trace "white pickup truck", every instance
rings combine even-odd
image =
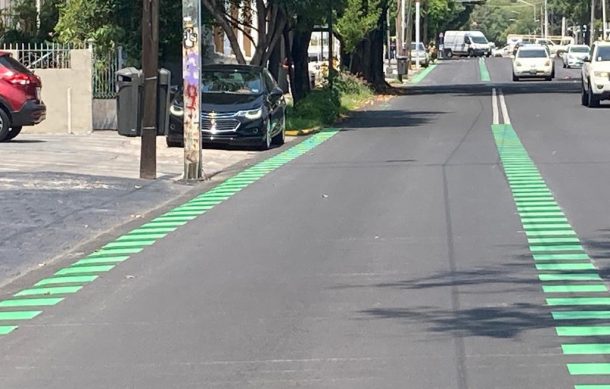
[[[610,99],[610,42],[599,41],[594,43],[591,49],[591,55],[585,59],[582,69],[582,90],[581,101],[583,105],[590,107],[596,107],[600,105],[600,101]]]

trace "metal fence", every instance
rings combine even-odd
[[[74,49],[84,49],[86,46],[79,46],[54,43],[45,43],[41,44],[16,44],[4,45],[3,50],[16,51],[16,59],[26,66],[31,69],[69,69],[71,66],[71,59],[70,52]]]
[[[96,99],[111,99],[116,97],[116,72],[122,67],[123,59],[123,52],[121,47],[109,50],[94,50],[93,73],[93,97]]]

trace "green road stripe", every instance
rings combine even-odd
[[[591,284],[589,285],[543,285],[542,288],[545,293],[587,293],[606,292],[608,291],[607,287],[603,284]]]
[[[12,332],[19,327],[15,326],[0,326],[0,335],[7,335]]]
[[[610,384],[585,384],[581,385],[576,385],[575,384],[574,389],[610,389]]]
[[[491,77],[489,75],[489,70],[487,70],[487,64],[486,66],[485,61],[482,57],[479,62],[479,71],[481,74],[481,81],[483,82],[487,82],[491,81]]]
[[[36,306],[52,306],[57,304],[63,300],[63,298],[35,298],[31,299],[15,299],[5,300],[0,302],[0,307],[5,308],[27,307]]]
[[[555,260],[590,260],[590,258],[587,254],[583,253],[584,254],[534,254],[532,258],[536,261]]]
[[[63,275],[73,275],[82,274],[97,273],[106,272],[110,270],[116,266],[114,265],[100,265],[96,266],[79,266],[69,267],[62,269],[54,274],[59,276]]]
[[[14,295],[17,297],[42,295],[70,294],[75,293],[82,289],[82,286],[67,286],[65,287],[56,287],[38,288],[26,289]]]
[[[568,370],[571,375],[605,375],[610,374],[610,363],[569,363],[567,366]]]
[[[128,259],[130,257],[124,256],[120,257],[111,257],[91,258],[87,258],[80,260],[71,266],[95,265],[113,263],[119,263],[124,261]]]
[[[578,243],[580,242],[579,238],[575,237],[562,237],[558,238],[528,238],[528,243],[533,244],[540,244],[571,243]]]
[[[85,276],[73,276],[55,277],[44,279],[35,284],[35,286],[42,286],[62,284],[69,284],[73,283],[82,284],[92,282],[99,277],[96,275],[89,275]]]
[[[574,344],[562,345],[562,350],[564,354],[568,355],[591,354],[610,354],[610,344],[596,343],[589,344]]]
[[[414,78],[410,81],[411,83],[412,84],[418,84],[424,80],[436,67],[438,65],[434,64],[431,64],[433,65],[430,65],[426,68],[413,77]]]
[[[547,305],[552,306],[582,305],[610,305],[610,297],[602,297],[598,298],[594,297],[576,297],[572,298],[546,298]]]
[[[582,274],[539,274],[539,279],[544,282],[557,281],[602,281],[601,277],[596,273],[586,273]]]
[[[13,312],[0,312],[0,321],[25,320],[29,320],[34,318],[43,312],[41,311],[15,311]]]
[[[596,270],[593,264],[589,263],[564,263],[542,264],[538,263],[534,266],[536,266],[537,270],[544,271],[556,270],[559,271],[582,270]]]
[[[552,312],[552,315],[555,320],[601,320],[610,319],[610,309],[605,311],[562,311]]]
[[[548,252],[571,251],[579,251],[584,253],[584,248],[580,245],[543,245],[545,246],[539,245],[531,245],[529,250],[536,253],[541,252]]]
[[[539,238],[544,237],[561,237],[570,236],[577,237],[576,233],[573,230],[569,229],[565,229],[563,230],[540,231],[533,230],[527,231],[526,230],[526,235],[529,237],[535,237]]]
[[[97,279],[99,274],[110,271],[119,263],[125,261],[175,230],[204,214],[209,210],[222,203],[261,178],[293,160],[303,155],[337,134],[339,130],[329,129],[314,135],[297,145],[232,177],[210,190],[150,221],[109,243],[97,251],[79,260],[71,266],[58,270],[54,276],[39,281],[32,287],[16,293],[14,297],[0,302],[1,308],[12,308],[42,306],[52,306],[62,301],[64,297],[48,297],[74,294],[82,289],[84,285]],[[17,312],[0,312],[0,320],[29,320],[42,312],[40,311],[22,311]],[[0,326],[0,335],[5,335],[15,330],[18,326]]]
[[[566,326],[564,327],[556,327],[556,331],[559,336],[575,337],[586,336],[605,336],[610,335],[610,326]]]

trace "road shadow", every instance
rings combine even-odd
[[[358,111],[352,112],[347,120],[341,123],[342,131],[351,131],[357,129],[384,128],[416,127],[425,125],[434,121],[440,116],[448,113],[448,112],[428,110],[430,111],[388,110],[378,110]]]
[[[14,143],[19,144],[31,144],[42,143],[46,143],[48,142],[44,140],[28,139],[21,139],[17,138],[3,143],[8,144]]]
[[[480,83],[474,84],[432,85],[413,86],[394,88],[388,91],[388,94],[398,96],[444,95],[456,97],[463,96],[468,97],[491,96],[491,88],[502,89],[505,95],[534,94],[575,94],[580,93],[580,84],[568,81],[544,82],[533,80],[526,83],[494,83],[484,84]]]

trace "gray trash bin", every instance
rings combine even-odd
[[[119,135],[128,136],[141,136],[141,130],[142,99],[143,77],[142,71],[132,67],[121,69],[116,72],[117,82],[117,127]]]
[[[403,75],[407,74],[407,57],[397,57],[397,74],[399,75]]]
[[[157,135],[167,135],[169,124],[169,112],[171,100],[170,101],[171,87],[171,72],[166,69],[160,69],[159,71],[157,89]]]

